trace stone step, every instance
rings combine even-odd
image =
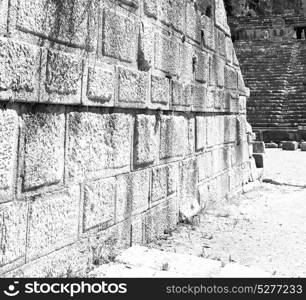
[[[162,251],[141,246],[134,246],[124,251],[116,258],[114,263],[103,265],[90,272],[88,276],[98,278],[102,277],[123,278],[146,278],[157,277],[162,278],[166,277],[183,278],[187,278],[230,277],[235,277],[239,278],[254,277],[262,278],[271,277],[271,274],[254,268],[251,268],[234,263],[229,263],[224,266],[220,261],[198,257],[193,255]]]

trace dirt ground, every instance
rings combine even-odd
[[[199,224],[193,225],[182,225],[164,240],[158,241],[150,246],[163,250],[200,256],[220,260],[224,263],[235,262],[247,266],[258,268],[268,272],[278,277],[306,277],[306,271],[306,152],[287,152],[277,149],[268,149],[266,156],[265,182],[253,190],[231,201],[228,205],[200,216]]]

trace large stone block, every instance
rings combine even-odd
[[[182,116],[161,116],[161,130],[160,153],[160,158],[162,159],[182,157],[188,153],[189,134],[188,123],[187,119]]]
[[[147,16],[157,18],[158,10],[158,0],[144,0],[144,11]]]
[[[132,133],[132,116],[123,113],[103,114],[99,112],[84,112],[72,112],[68,113],[67,147],[66,164],[66,181],[74,180],[81,181],[85,178],[97,179],[108,174],[117,174],[121,172],[130,170],[130,157]]]
[[[146,243],[148,243],[160,238],[164,238],[165,234],[169,233],[177,227],[178,219],[177,198],[173,197],[175,198],[168,199],[159,205],[151,209],[147,212],[144,224],[144,239]]]
[[[84,232],[94,227],[100,227],[104,229],[110,226],[114,223],[115,213],[115,204],[116,182],[115,178],[110,178],[88,183],[84,187],[83,220],[83,232]]]
[[[143,23],[140,29],[140,35],[138,41],[137,63],[138,69],[142,71],[148,71],[152,68],[153,64],[154,54],[154,43],[155,29],[154,25],[151,24],[147,22]]]
[[[206,138],[207,134],[206,129],[207,129],[206,118],[203,116],[197,116],[196,119],[196,149],[197,151],[201,150],[205,148],[207,139]]]
[[[255,141],[252,143],[253,147],[253,152],[256,153],[265,153],[265,143],[260,141]]]
[[[169,38],[164,35],[160,35],[159,33],[155,35],[155,68],[164,72],[171,75],[175,75],[178,73],[179,65],[180,65],[179,50],[178,43],[173,36]]]
[[[153,203],[156,201],[164,199],[170,195],[175,194],[177,189],[178,183],[178,179],[179,169],[177,164],[170,164],[168,165],[156,168],[152,170],[152,183],[151,200]]]
[[[0,37],[0,100],[13,100],[22,101],[37,102],[38,100],[39,65],[40,51],[38,47],[31,45],[20,43]]]
[[[23,191],[32,190],[41,187],[60,183],[63,181],[64,169],[64,150],[65,128],[65,113],[64,108],[40,106],[30,112],[23,113],[22,117],[24,122],[23,131],[24,154],[23,165],[21,170],[22,184]]]
[[[186,1],[187,6],[186,7],[186,32],[187,36],[199,43],[200,43],[201,39],[201,23],[199,11],[196,9],[195,4],[194,2]]]
[[[214,51],[215,49],[215,28],[213,19],[210,18],[204,15],[201,16],[202,29],[203,33],[201,34],[203,35],[202,37],[204,46],[209,49]]]
[[[180,217],[182,221],[189,220],[195,215],[199,212],[200,208],[199,203],[197,197],[198,170],[197,165],[197,159],[189,159],[181,162],[180,171],[180,186],[179,207]]]
[[[155,115],[137,115],[135,120],[134,143],[134,165],[138,166],[150,164],[155,162],[158,157],[159,135],[159,121]]]
[[[0,0],[0,33],[5,33],[7,30],[7,24],[8,6],[8,0]]]
[[[103,19],[103,38],[102,42],[103,46],[103,55],[115,58],[124,61],[129,62],[133,62],[136,58],[138,27],[138,24],[131,18],[123,16],[116,12],[109,10],[104,10]]]
[[[155,109],[156,108],[161,108],[166,107],[169,105],[170,101],[170,82],[168,78],[156,76],[152,76],[151,79],[151,101],[153,104]]]
[[[93,66],[88,66],[85,73],[83,83],[83,91],[82,104],[90,106],[113,106],[114,101],[115,83],[115,72],[113,67],[109,65],[103,64],[105,65],[95,65]]]
[[[96,0],[89,3],[85,0],[67,1],[30,0],[32,1],[18,1],[18,6],[13,7],[17,12],[17,27],[20,31],[33,34],[41,37],[50,39],[61,43],[70,44],[82,48],[88,48],[93,46],[93,37],[97,26],[96,22],[97,5]]]
[[[287,141],[289,142],[284,142],[282,145],[282,150],[290,151],[294,151],[298,150],[298,143],[294,141]]]
[[[212,176],[213,172],[213,162],[212,151],[199,155],[197,158],[197,161],[199,177],[199,181],[202,181]]]
[[[226,66],[224,70],[225,82],[225,87],[229,89],[234,89],[235,91],[238,87],[238,76],[236,70],[230,67]]]
[[[28,206],[26,202],[18,201],[20,202],[11,202],[4,204],[0,204],[0,274],[1,272],[1,267],[7,264],[22,260],[21,263],[24,261],[26,246],[27,222],[27,218]]]
[[[196,57],[195,75],[195,79],[200,82],[207,82],[209,77],[209,56],[207,52],[197,50],[195,53]]]
[[[81,104],[81,88],[82,74],[83,60],[81,56],[82,55],[66,53],[50,49],[45,51],[42,56],[42,75],[40,89],[40,102],[64,104]]]
[[[9,200],[13,197],[15,184],[15,173],[17,157],[18,133],[18,116],[15,110],[11,109],[4,109],[0,106],[0,172],[0,202]]]
[[[52,194],[42,195],[37,197],[31,202],[29,219],[28,222],[28,240],[27,261],[42,256],[55,250],[63,247],[76,241],[78,236],[80,196],[80,192],[79,187],[75,186],[75,187],[63,190]]]
[[[147,101],[149,86],[149,76],[147,72],[136,71],[120,67],[118,73],[119,71],[118,88],[119,88],[118,101],[120,106],[143,107],[147,107]]]
[[[118,176],[116,196],[116,222],[119,222],[130,217],[132,215],[140,213],[147,210],[149,205],[149,191],[150,179],[149,170],[144,170]]]
[[[215,145],[218,143],[217,138],[217,129],[218,131],[217,124],[217,117],[213,116],[208,116],[207,119],[207,146],[210,147]]]
[[[176,107],[181,108],[185,110],[191,106],[193,101],[193,93],[192,86],[189,84],[183,84],[177,81],[173,81],[172,84],[172,105]]]
[[[186,7],[185,0],[178,0],[174,1],[170,0],[161,0],[160,3],[160,17],[162,22],[173,27],[177,30],[181,32],[184,30],[185,24],[185,11]]]
[[[206,88],[204,84],[196,84],[192,86],[193,107],[193,111],[205,111],[206,105],[206,92],[207,92]]]

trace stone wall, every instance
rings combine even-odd
[[[246,91],[230,36],[223,1],[123,0],[119,1],[81,0],[0,0],[0,275],[5,276],[80,276],[96,264],[112,259],[117,248],[148,242],[174,229],[178,221],[191,217],[202,209],[241,189],[243,184],[249,182],[250,158],[246,121]]]

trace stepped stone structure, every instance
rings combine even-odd
[[[252,93],[247,106],[248,120],[251,124],[255,132],[259,133],[259,138],[267,142],[279,142],[283,140],[295,140],[306,139],[306,43],[305,39],[306,33],[306,1],[298,0],[290,0],[258,1],[257,7],[251,0],[232,1],[228,6],[228,12],[231,16],[229,21],[235,43],[235,47],[245,80]]]
[[[249,90],[245,87],[231,39],[223,1],[155,0],[34,0],[28,1],[0,0],[0,276],[81,276],[93,266],[113,257],[115,249],[148,242],[174,229],[178,221],[190,218],[204,208],[240,190],[251,178],[251,131],[246,121],[246,99]]]

